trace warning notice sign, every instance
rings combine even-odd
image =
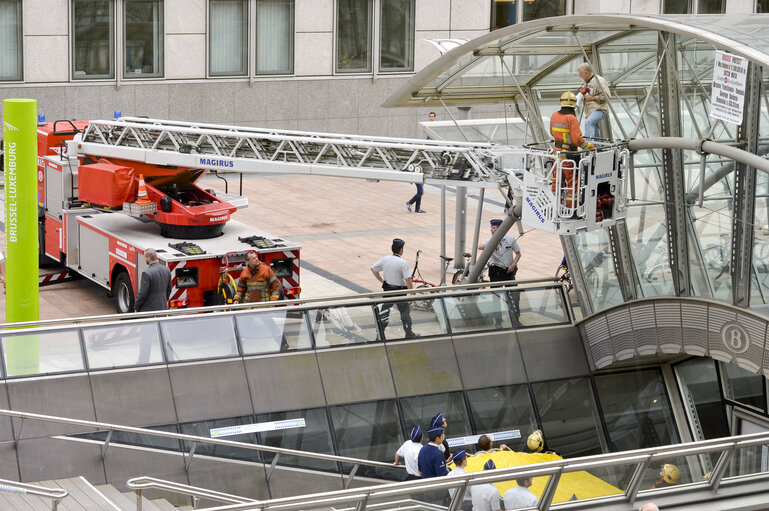
[[[710,116],[717,119],[736,124],[742,123],[748,63],[748,59],[717,50],[715,56]]]

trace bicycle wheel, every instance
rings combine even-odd
[[[463,276],[463,272],[458,272],[453,273],[452,280],[452,285],[457,285],[461,283]]]
[[[433,299],[417,299],[412,302],[413,307],[419,310],[432,311],[433,309]],[[430,286],[426,284],[423,284],[416,287],[416,289],[422,289],[426,290],[435,286]]]

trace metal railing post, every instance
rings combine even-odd
[[[114,431],[113,430],[109,430],[103,446],[101,448],[101,456],[102,460],[104,460],[106,456],[109,445]]]
[[[134,491],[136,495],[136,506],[137,511],[142,511],[142,489],[135,489]]]
[[[360,464],[356,463],[353,467],[345,482],[344,488],[346,489],[349,488],[352,481],[355,475],[359,468]]]
[[[637,464],[636,468],[629,482],[625,492],[625,496],[628,502],[632,506],[634,503],[644,475],[650,463],[650,458],[648,457],[644,460]]]
[[[276,453],[267,471],[266,478],[267,482],[269,483],[272,474],[278,462],[279,456],[280,458],[280,453]]]

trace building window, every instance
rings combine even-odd
[[[114,57],[114,0],[73,0],[73,7],[73,70],[73,79],[86,79],[115,78]]]
[[[757,0],[755,12],[758,13],[769,13],[769,0]]]
[[[256,74],[293,74],[294,48],[294,0],[256,0]]]
[[[336,71],[340,73],[403,72],[414,71],[415,0],[337,0],[336,39]],[[377,42],[379,56],[374,67],[373,41]],[[375,24],[374,12],[379,13]]]
[[[124,77],[129,78],[162,77],[163,73],[163,40],[164,36],[163,23],[163,0],[126,0],[123,5],[124,63]]]
[[[547,17],[558,16],[569,14],[566,0],[492,0],[491,13],[492,17],[491,24],[491,29],[494,30],[515,24],[519,21],[528,21]]]
[[[2,0],[0,3],[0,80],[22,80],[22,29],[21,0]]]
[[[213,76],[242,76],[248,73],[247,65],[248,59],[248,9],[247,0],[210,0],[209,5],[209,74]]]
[[[380,39],[380,50],[379,69],[384,72],[391,71],[414,71],[414,44],[415,28],[414,21],[415,17],[413,0],[390,0],[380,2],[380,18],[381,22]]]
[[[705,14],[719,14],[725,12],[725,0],[664,0],[663,14],[688,14],[692,13]]]

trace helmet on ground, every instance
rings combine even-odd
[[[575,108],[577,103],[577,98],[574,93],[570,91],[565,91],[560,97],[560,103],[561,107],[568,107]]]
[[[673,464],[663,464],[661,472],[662,472],[662,477],[664,481],[670,484],[674,484],[679,480],[680,476],[680,472],[677,466]]]
[[[539,452],[543,450],[544,444],[544,438],[542,433],[540,429],[533,431],[529,436],[527,440],[527,445],[529,449],[533,452]]]

